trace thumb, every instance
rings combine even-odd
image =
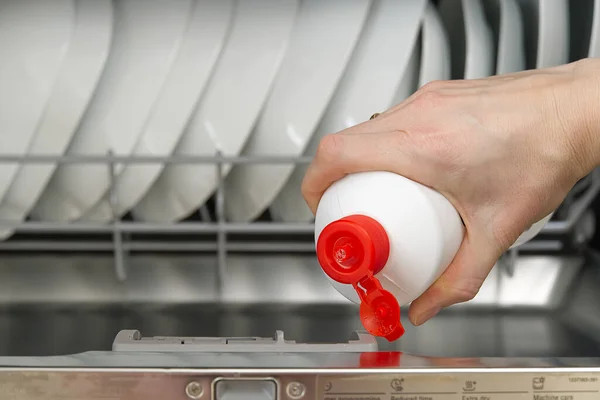
[[[409,311],[409,319],[415,325],[420,325],[435,316],[441,309],[457,303],[468,301],[475,297],[481,286],[501,254],[487,243],[478,243],[467,234],[453,260],[444,273],[418,298],[412,302]]]

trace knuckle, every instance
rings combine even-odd
[[[421,87],[420,91],[424,93],[434,92],[438,92],[440,90],[444,87],[444,81],[440,80],[434,80],[429,82],[428,82]]]
[[[309,175],[306,175],[302,181],[301,184],[301,193],[304,199],[307,200],[313,193],[313,191],[312,186],[313,186],[312,182],[309,178]]]
[[[340,159],[343,154],[344,139],[343,135],[337,134],[330,134],[323,137],[320,142],[317,149],[315,157],[320,161],[327,163],[332,163],[340,160]]]
[[[414,103],[418,108],[431,108],[439,106],[444,100],[444,95],[440,88],[426,88],[424,87],[418,95]]]
[[[473,299],[474,299],[478,292],[478,290],[474,292],[457,289],[455,289],[454,295],[455,303],[460,303],[467,302]]]
[[[509,248],[517,239],[519,235],[513,227],[507,228],[496,228],[493,233],[495,241],[496,247],[496,251],[502,252]]]
[[[481,282],[477,279],[465,279],[450,287],[449,289],[450,293],[449,294],[453,301],[453,303],[461,303],[469,301],[475,298],[478,293],[481,286]]]
[[[413,148],[415,144],[415,136],[411,131],[403,129],[394,129],[386,136],[386,140],[381,144],[382,147],[381,152],[384,153],[392,149],[402,149],[407,150]]]
[[[507,249],[516,241],[522,232],[528,229],[528,223],[531,219],[532,211],[538,209],[537,204],[538,199],[534,198],[529,199],[528,196],[523,196],[519,198],[520,204],[506,207],[497,218],[493,220],[491,238],[495,246],[494,250],[499,253],[503,253]]]

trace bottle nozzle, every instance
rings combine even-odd
[[[362,215],[352,215],[333,222],[326,226],[320,235],[317,244],[317,257],[322,268],[329,277],[338,282],[352,285],[361,299],[360,314],[363,325],[372,335],[384,337],[390,341],[396,340],[403,335],[404,329],[400,322],[400,307],[394,296],[383,288],[380,282],[374,275],[383,269],[389,257],[389,239],[383,227],[375,219]]]
[[[335,261],[342,267],[350,268],[355,265],[359,264],[362,261],[359,258],[356,250],[357,248],[356,244],[353,245],[352,238],[347,237],[343,237],[338,239],[334,245],[333,253]]]

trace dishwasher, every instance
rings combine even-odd
[[[177,223],[139,222],[129,214],[117,216],[118,195],[111,184],[109,200],[114,217],[106,224],[87,222],[57,223],[34,220],[0,222],[17,232],[8,240],[0,241],[0,399],[145,400],[161,399],[334,400],[600,400],[600,253],[595,248],[597,195],[600,188],[600,170],[579,181],[535,240],[502,255],[474,300],[450,307],[419,328],[410,325],[404,306],[401,315],[407,334],[393,343],[366,334],[360,322],[358,307],[341,296],[325,278],[315,256],[314,224],[276,222],[267,212],[251,223],[228,222],[224,204],[238,200],[227,195],[222,172],[230,164],[308,164],[312,157],[261,157],[227,156],[218,152],[213,156],[141,156],[108,154],[104,156],[0,155],[0,163],[43,164],[96,164],[105,167],[113,183],[119,178],[119,164],[152,163],[196,163],[213,167],[218,185],[215,194],[190,217]]]
[[[3,253],[0,266],[0,397],[14,399],[46,398],[67,399],[411,399],[600,399],[600,255],[589,246],[595,231],[595,217],[591,205],[600,187],[600,176],[595,172],[579,183],[537,238],[500,259],[474,300],[451,307],[422,326],[412,328],[406,320],[407,333],[397,342],[391,343],[363,333],[357,310],[327,283],[313,254],[312,227],[263,221],[241,226],[222,221],[222,195],[217,195],[213,210],[205,209],[197,217],[179,224],[147,227],[125,219],[102,227],[77,224],[63,226],[61,234],[43,232],[60,229],[33,222],[23,222],[19,236],[0,245]],[[80,232],[93,231],[82,240]]]

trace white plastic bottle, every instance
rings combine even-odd
[[[398,338],[405,332],[400,323],[400,306],[410,303],[420,295],[438,278],[451,262],[459,248],[464,235],[464,226],[457,211],[443,195],[432,189],[394,173],[378,171],[351,174],[336,182],[325,192],[318,206],[315,221],[315,237],[319,263],[334,287],[349,300],[361,304],[361,319],[366,329],[372,334],[385,337],[390,341]],[[526,231],[513,246],[518,246],[534,237],[550,217],[549,215]]]

